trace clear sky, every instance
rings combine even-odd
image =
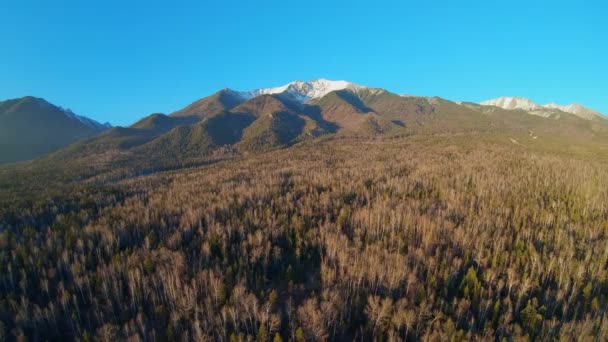
[[[553,101],[560,103],[578,102],[608,114],[608,2],[603,0],[551,1],[432,1],[321,1],[270,1],[260,0],[238,1],[168,1],[0,0],[0,99],[34,95],[100,121],[120,125],[127,125],[152,112],[169,113],[225,87],[241,90],[282,85],[291,81],[323,78],[348,80],[359,84],[385,88],[393,92],[427,96],[434,95],[454,100],[479,101],[500,96],[524,96],[541,103]]]

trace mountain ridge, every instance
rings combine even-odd
[[[348,89],[355,90],[368,87],[361,86],[354,83],[342,80],[337,81],[321,78],[308,81],[303,81],[297,80],[281,86],[269,88],[260,88],[249,91],[240,91],[230,90],[247,100],[262,95],[277,95],[282,94],[297,102],[303,103],[310,100],[320,98],[333,91]]]
[[[63,160],[95,158],[104,159],[109,167],[116,159],[107,159],[108,151],[123,164],[144,165],[149,169],[160,163],[165,167],[176,164],[183,165],[227,153],[233,155],[264,152],[313,140],[321,136],[334,134],[340,138],[347,137],[367,138],[420,134],[459,134],[471,132],[493,132],[500,135],[529,136],[530,130],[537,139],[548,137],[575,140],[602,139],[608,133],[608,123],[592,121],[551,108],[544,108],[529,101],[529,110],[509,110],[499,107],[469,103],[459,103],[436,97],[402,96],[383,89],[367,87],[344,81],[322,81],[292,82],[280,87],[244,92],[224,88],[168,115],[154,114],[140,120],[128,128],[101,135],[79,143],[53,157]]]
[[[522,97],[502,97],[477,104],[470,102],[454,102],[437,97],[407,96],[399,95],[384,89],[368,87],[349,82],[320,79],[305,82],[297,81],[273,88],[261,88],[243,92],[225,88],[199,99],[168,115],[155,113],[142,118],[129,127],[112,128],[35,97],[28,97],[8,103],[0,101],[0,120],[21,102],[30,107],[23,119],[36,122],[36,117],[26,116],[34,109],[48,109],[53,117],[62,118],[85,130],[83,134],[60,134],[64,136],[75,136],[71,140],[36,155],[41,155],[74,143],[53,157],[64,160],[72,158],[88,158],[95,155],[106,156],[109,150],[116,155],[150,157],[152,162],[160,155],[169,163],[186,158],[204,158],[225,147],[232,151],[244,152],[251,150],[258,152],[288,146],[323,135],[336,134],[343,136],[372,136],[398,134],[443,133],[501,130],[505,135],[509,132],[552,132],[558,136],[592,137],[608,131],[608,123],[601,114],[580,105],[561,106],[556,104],[541,105]],[[25,124],[14,131],[27,133],[30,128]],[[532,117],[541,117],[540,121]]]
[[[59,149],[77,141],[98,134],[111,128],[110,123],[102,124],[90,118],[76,114],[70,110],[53,104],[42,98],[31,96],[26,96],[21,98],[11,99],[0,102],[0,162],[11,162],[27,160],[41,156]]]
[[[605,115],[599,112],[577,103],[565,105],[559,105],[555,103],[551,103],[544,105],[539,104],[527,98],[516,96],[514,97],[506,96],[496,98],[480,102],[479,105],[494,106],[509,110],[514,110],[519,109],[524,110],[536,115],[545,116],[549,116],[553,110],[558,110],[562,112],[575,115],[587,120],[591,120],[599,118],[607,119]]]

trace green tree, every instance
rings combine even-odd
[[[585,300],[585,303],[589,303],[591,299],[593,288],[591,282],[588,282],[586,286],[582,289],[582,293]]]
[[[305,335],[303,330],[300,326],[296,331],[295,334],[295,338],[297,342],[303,342],[307,339],[305,339]]]
[[[272,307],[276,304],[278,297],[276,290],[273,289],[269,294],[268,297],[268,302]]]
[[[477,277],[477,273],[472,265],[468,270],[462,282],[461,283],[460,288],[461,292],[464,297],[469,299],[476,305],[478,305],[481,294],[481,284]]]
[[[535,334],[538,330],[543,319],[542,315],[538,313],[536,309],[532,304],[532,299],[527,304],[527,305],[520,313],[520,318],[522,325],[526,330],[532,334]]]
[[[267,342],[268,340],[268,332],[265,326],[263,324],[258,330],[257,336],[256,337],[256,341],[259,342]]]
[[[493,324],[496,326],[500,317],[501,311],[501,304],[500,299],[497,299],[493,307],[492,320]]]

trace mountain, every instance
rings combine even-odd
[[[548,117],[561,113],[567,113],[572,114],[587,120],[602,119],[606,119],[604,115],[598,112],[580,105],[581,104],[560,105],[553,103],[545,105],[540,105],[532,101],[532,100],[521,97],[501,97],[494,99],[480,102],[481,105],[490,106],[494,106],[509,110],[514,110],[519,109],[529,112],[530,114]]]
[[[583,106],[579,104],[571,104],[562,106],[554,103],[549,103],[543,107],[557,109],[589,120],[600,118],[606,118],[603,114],[596,111]]]
[[[498,98],[481,102],[480,104],[485,105],[490,105],[498,107],[509,110],[518,109],[522,109],[528,111],[538,110],[542,110],[543,106],[539,105],[528,99],[521,97],[500,97]]]
[[[93,137],[79,141],[59,151],[51,157],[57,159],[64,160],[98,155],[97,156],[119,151],[124,151],[140,147],[180,126],[188,125],[192,125],[201,120],[195,116],[170,116],[160,113],[154,113],[145,117],[128,127],[115,127]]]
[[[52,104],[41,98],[28,96],[21,98],[8,100],[0,102],[0,162],[11,162],[32,159],[61,148],[74,142],[97,134],[112,127],[108,124],[102,124],[94,120],[76,114],[69,110]]]
[[[300,81],[295,81],[282,86],[271,88],[262,88],[244,92],[234,92],[244,99],[250,99],[258,96],[267,94],[278,95],[281,97],[301,103],[314,99],[320,98],[331,92],[345,89],[356,90],[366,88],[346,81],[335,81],[324,79],[319,79],[306,82]]]
[[[574,142],[608,139],[608,120],[588,120],[580,108],[556,108],[539,105],[528,99],[517,97],[505,97],[476,104],[469,102],[454,102],[437,97],[408,96],[395,94],[383,89],[367,87],[348,82],[320,79],[306,82],[296,81],[279,87],[240,91],[225,88],[195,101],[183,108],[168,115],[156,113],[143,118],[131,126],[114,128],[94,137],[80,141],[50,156],[49,161],[83,161],[84,165],[94,165],[112,173],[116,165],[126,166],[132,170],[153,170],[200,163],[227,154],[231,156],[273,150],[311,141],[321,136],[368,138],[430,134],[460,134],[472,132],[492,134],[507,139],[531,139],[530,143],[539,144],[562,139]]]
[[[223,89],[207,97],[197,100],[184,108],[169,115],[175,117],[185,117],[189,116],[201,118],[208,117],[218,114],[231,109],[239,104],[244,102],[249,98],[243,95],[243,93],[227,89]]]
[[[62,158],[81,157],[95,153],[101,155],[109,150],[129,151],[129,158],[140,156],[142,160],[153,160],[161,155],[163,160],[206,157],[224,146],[231,146],[241,151],[261,151],[290,145],[326,134],[332,133],[369,135],[387,132],[398,125],[376,113],[364,104],[363,97],[377,104],[382,102],[372,96],[385,91],[365,87],[342,81],[319,80],[307,82],[296,81],[282,87],[262,89],[246,92],[223,89],[207,97],[202,98],[167,116],[155,114],[145,118],[127,128],[118,128],[87,141],[81,142],[60,154]],[[411,100],[391,95],[400,101],[411,102]]]

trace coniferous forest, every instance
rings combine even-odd
[[[263,153],[234,155],[224,160],[165,169],[141,175],[117,169],[92,178],[86,169],[72,166],[4,166],[0,171],[0,268],[0,340],[161,341],[321,341],[325,340],[436,341],[604,340],[608,334],[608,161],[604,150],[547,144],[534,147],[523,140],[482,133],[382,137],[361,139],[332,137]]]

